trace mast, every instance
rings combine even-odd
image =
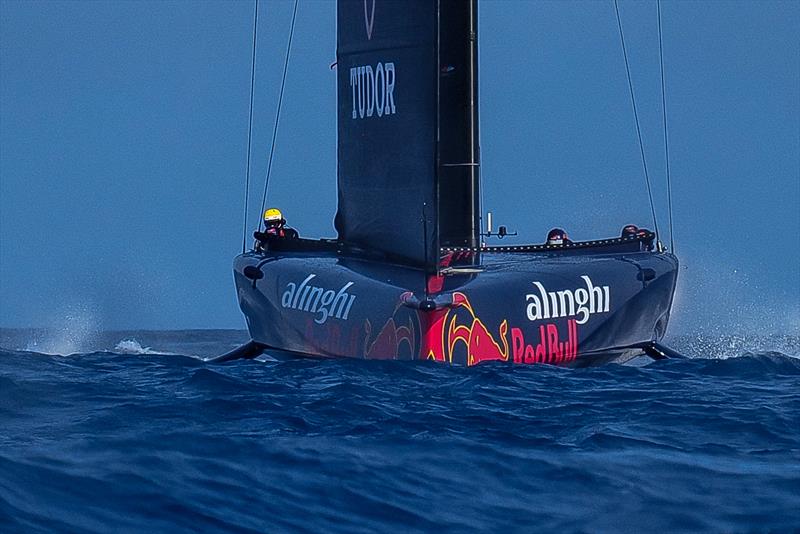
[[[438,37],[437,41],[438,71],[437,115],[438,121],[437,166],[438,234],[439,246],[458,246],[477,247],[480,239],[480,162],[478,106],[477,23],[477,0],[438,0]]]

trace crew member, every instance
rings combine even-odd
[[[283,239],[295,239],[299,238],[298,232],[294,229],[286,226],[286,221],[279,209],[271,208],[265,211],[263,216],[265,228],[263,232],[259,231],[254,232],[254,236],[257,240],[259,245],[263,245],[267,240],[276,238]]]
[[[637,226],[632,224],[630,224],[623,227],[621,233],[621,238],[628,238],[637,236],[639,230]]]
[[[562,245],[571,244],[572,242],[568,237],[567,233],[563,229],[559,228],[553,228],[548,234],[546,244],[549,245]]]
[[[642,237],[647,236],[648,232],[645,228],[638,228],[636,225],[630,224],[623,227],[621,233],[622,238],[638,237]]]

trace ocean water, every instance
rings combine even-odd
[[[0,532],[47,532],[433,532],[648,531],[800,531],[800,337],[685,336],[671,342],[694,359],[574,370],[543,366],[483,365],[468,369],[428,363],[299,360],[286,362],[246,361],[211,366],[201,359],[227,351],[247,338],[239,331],[64,333],[29,330],[0,330]]]

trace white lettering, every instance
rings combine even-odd
[[[541,316],[542,319],[550,319],[550,311],[549,304],[545,288],[540,282],[534,282],[534,285],[539,289],[541,296],[541,301],[543,309]]]
[[[315,315],[314,321],[318,324],[323,324],[331,317],[338,319],[347,320],[356,297],[347,291],[354,283],[349,281],[338,291],[309,284],[317,275],[311,274],[298,285],[293,282],[288,283],[281,297],[281,307],[288,309],[293,309],[298,311],[311,313]]]
[[[342,319],[346,320],[348,319],[349,311],[353,304],[355,299],[355,295],[351,295],[349,301],[342,317]]]
[[[568,317],[576,317],[576,324],[586,324],[592,314],[610,312],[610,286],[595,286],[589,276],[584,275],[580,277],[587,287],[581,287],[574,290],[564,290],[548,292],[540,282],[532,282],[538,291],[538,295],[534,293],[526,294],[526,314],[530,321],[545,319]]]
[[[385,63],[386,79],[386,107],[383,114],[395,114],[396,112],[394,100],[395,74],[395,66],[393,62]]]
[[[314,287],[310,290],[308,298],[305,303],[303,307],[303,311],[311,311],[312,313],[316,311],[321,296],[323,292],[323,288],[318,287]],[[313,308],[311,305],[313,299]]]
[[[557,292],[559,298],[560,308],[565,315],[571,316],[575,316],[575,298],[572,292],[567,290],[562,291]],[[569,305],[569,313],[566,312],[567,306],[567,300]]]
[[[352,97],[352,108],[351,117],[355,119],[375,116],[379,117],[395,114],[396,110],[394,91],[396,79],[395,66],[393,62],[382,63],[378,62],[374,69],[371,65],[350,67],[350,82]]]
[[[362,66],[358,68],[358,84],[359,88],[358,95],[358,105],[359,117],[363,119],[365,114],[366,94],[366,90],[364,81],[366,66]]]
[[[366,84],[365,88],[366,98],[365,96],[366,104],[366,116],[371,118],[374,112],[375,100],[375,78],[372,66],[368,65],[365,68],[365,72]]]
[[[291,303],[292,303],[296,287],[295,283],[289,283],[286,290],[283,294],[281,304],[283,308],[291,307]]]
[[[576,315],[580,316],[579,317],[580,324],[584,324],[588,320],[589,314],[589,309],[585,306],[588,302],[589,298],[589,294],[586,289],[582,288],[578,288],[575,292],[575,301],[578,306]]]
[[[384,72],[384,68],[382,63],[378,63],[375,72],[375,86],[376,90],[375,101],[375,107],[379,118],[384,114],[384,108],[386,97],[385,77]],[[380,95],[380,101],[378,101],[378,95]]]
[[[531,301],[527,307],[527,315],[529,320],[532,321],[538,320],[543,318],[541,311],[541,303],[539,299],[536,295],[532,294],[526,295],[526,300]]]
[[[335,296],[335,292],[332,290],[328,290],[323,293],[322,298],[322,306],[318,309],[319,317],[315,319],[315,323],[321,324],[325,323],[329,316],[328,306],[330,305],[333,300]]]
[[[352,118],[355,119],[357,118],[356,107],[357,78],[357,68],[354,67],[350,69],[350,83],[352,91],[352,100],[353,104],[352,109]]]

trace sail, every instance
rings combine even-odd
[[[337,17],[338,123],[338,208],[336,223],[340,241],[401,260],[430,267],[438,262],[440,246],[475,246],[478,238],[477,84],[474,0],[339,0]]]

